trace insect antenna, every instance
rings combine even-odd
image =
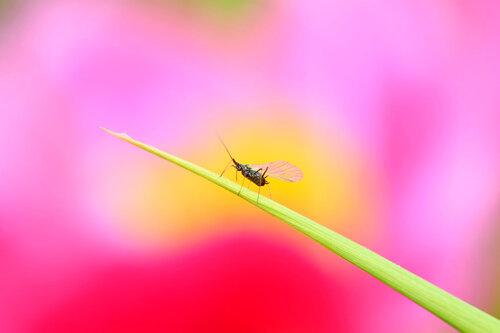
[[[236,164],[237,163],[233,157],[232,156],[229,150],[222,139],[220,135],[217,133],[218,138],[221,143],[224,147],[226,151],[230,157],[232,161]]]

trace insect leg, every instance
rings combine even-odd
[[[261,174],[260,178],[260,182],[262,185],[262,181],[266,172],[268,171],[268,167],[267,167],[264,172],[265,173]],[[261,187],[262,186],[258,185],[258,192],[257,203],[259,202],[260,194]],[[259,171],[261,170],[260,168]]]
[[[244,177],[240,188],[240,189],[238,193],[238,197],[239,196],[243,187],[245,180],[245,179]]]
[[[222,176],[225,172],[229,166],[232,162],[231,161],[229,162],[228,163],[223,170],[219,176],[219,177],[223,177]]]

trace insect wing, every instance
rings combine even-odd
[[[267,169],[266,175],[275,178],[285,181],[290,182],[297,182],[303,178],[303,174],[301,170],[297,167],[290,163],[285,161],[275,161],[270,163],[260,164],[248,164],[253,170],[257,170],[261,169],[261,174]]]

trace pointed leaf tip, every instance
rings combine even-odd
[[[125,133],[121,133],[115,132],[104,127],[100,126],[99,125],[99,129],[100,129],[113,136],[120,138],[130,138],[130,136]]]

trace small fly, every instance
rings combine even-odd
[[[284,161],[277,161],[261,164],[243,164],[236,161],[231,154],[229,150],[220,137],[218,137],[227,152],[231,160],[226,166],[220,175],[221,177],[230,165],[236,169],[236,181],[238,173],[240,171],[244,178],[241,185],[238,195],[240,195],[246,178],[258,186],[258,192],[257,203],[259,200],[261,187],[269,184],[268,177],[279,179],[288,182],[295,182],[300,181],[303,177],[303,173],[299,168],[288,162]],[[270,189],[268,186],[270,196],[271,196]]]

